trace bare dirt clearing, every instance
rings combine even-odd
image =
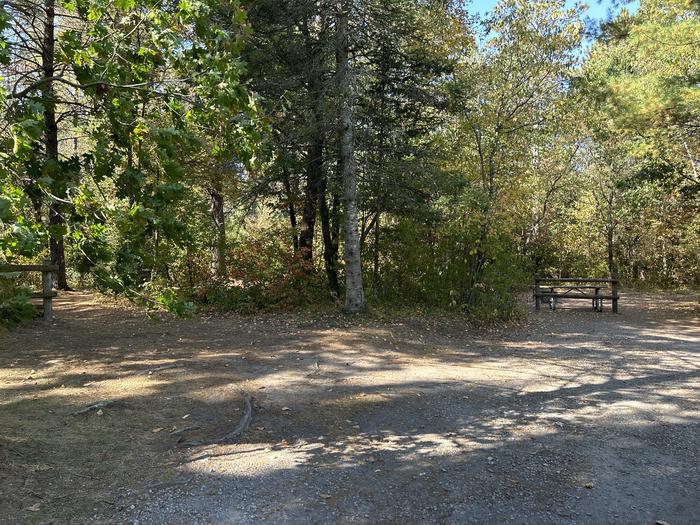
[[[0,336],[0,523],[651,523],[662,519],[674,525],[696,523],[700,514],[700,432],[700,321],[697,298],[627,294],[621,301],[621,315],[598,314],[578,306],[532,315],[527,327],[489,334],[466,330],[456,321],[418,318],[386,321],[329,316],[273,315],[150,322],[141,312],[100,302],[85,294],[70,294],[56,303],[57,322],[47,327],[38,322]],[[187,446],[192,442],[210,442],[235,428],[244,412],[241,390],[253,396],[253,422],[240,440],[231,444]],[[111,405],[77,416],[72,413],[101,400]]]

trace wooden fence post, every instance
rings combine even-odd
[[[42,284],[43,306],[43,318],[47,321],[52,321],[53,317],[52,306],[53,282],[53,272],[44,270],[42,273]],[[52,260],[44,258],[43,265],[50,265]]]
[[[539,274],[536,274],[535,279],[535,291],[534,289],[535,307],[536,311],[540,310],[541,303],[540,288],[540,278]]]
[[[612,313],[618,313],[618,285],[617,276],[615,272],[611,272],[610,277],[611,281],[612,293]]]

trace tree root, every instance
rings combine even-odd
[[[170,432],[170,435],[176,435],[181,434],[185,432],[196,430],[200,429],[200,426],[196,425],[185,427],[184,428]]]
[[[248,428],[252,419],[252,397],[246,392],[242,391],[244,406],[244,413],[236,427],[230,432],[219,438],[212,440],[200,440],[184,443],[183,446],[195,446],[221,444],[225,444],[242,435]]]
[[[245,432],[249,426],[252,419],[252,398],[247,392],[242,392],[244,404],[244,413],[239,423],[234,430],[218,439],[214,443],[220,444],[225,443],[239,436]]]

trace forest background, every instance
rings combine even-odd
[[[0,106],[0,262],[21,263],[48,257],[58,266],[57,289],[88,288],[121,295],[184,315],[199,308],[245,312],[341,304],[350,312],[381,305],[456,309],[480,319],[509,319],[518,312],[517,293],[531,284],[534,274],[595,277],[616,273],[627,286],[697,288],[700,283],[700,3],[689,0],[652,0],[587,7],[558,0],[504,0],[491,4],[435,0],[0,0]],[[7,273],[0,281],[0,319],[12,323],[29,316],[27,275]]]

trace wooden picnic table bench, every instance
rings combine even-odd
[[[543,278],[536,275],[534,294],[536,311],[540,309],[542,300],[549,300],[550,308],[556,309],[557,299],[582,299],[591,300],[593,309],[602,313],[604,300],[611,300],[613,313],[617,313],[619,297],[618,290],[618,280],[613,274],[609,279],[591,278]]]

